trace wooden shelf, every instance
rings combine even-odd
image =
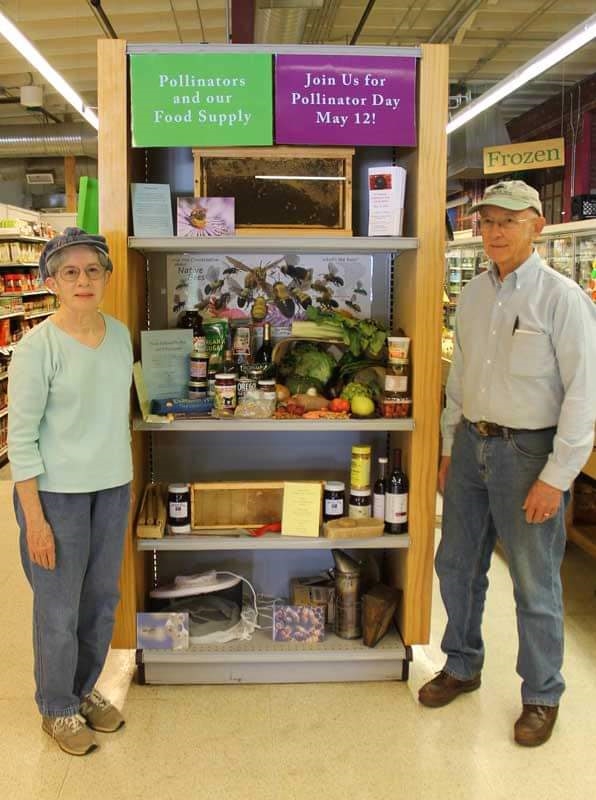
[[[133,420],[133,429],[139,431],[169,432],[188,431],[219,433],[223,431],[246,432],[272,431],[281,433],[298,431],[311,433],[319,431],[411,431],[415,429],[415,424],[412,418],[393,419],[384,417],[372,419],[323,419],[317,420],[289,419],[283,420],[269,419],[250,419],[233,417],[221,419],[207,417],[203,419],[177,419],[172,422],[155,423],[145,422],[140,418]]]
[[[206,237],[202,238],[170,237],[129,237],[129,246],[143,252],[191,253],[195,252],[235,254],[242,253],[325,253],[360,253],[364,254],[398,252],[418,249],[418,238],[403,237],[301,236],[297,235],[292,237],[266,236]]]
[[[329,550],[336,548],[347,549],[400,549],[409,547],[409,538],[408,534],[389,535],[367,539],[329,539],[325,537],[291,537],[271,534],[260,537],[252,537],[243,533],[230,531],[230,535],[224,535],[220,532],[216,535],[202,534],[166,536],[160,539],[147,539],[137,538],[137,551],[205,551],[238,550]]]
[[[596,559],[596,525],[582,525],[572,524],[567,526],[567,538],[586,552]]]

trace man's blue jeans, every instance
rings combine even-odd
[[[119,599],[118,582],[130,502],[130,485],[126,485],[89,493],[70,493],[39,492],[45,516],[54,533],[56,552],[55,570],[47,570],[31,562],[28,554],[23,514],[15,489],[14,498],[15,511],[21,531],[20,544],[23,567],[33,590],[33,644],[35,665],[36,703],[43,716],[68,716],[79,713],[80,699],[92,690],[103,667],[112,635],[115,609]]]
[[[442,535],[435,563],[448,620],[442,643],[447,659],[444,669],[455,678],[468,679],[480,673],[485,659],[481,625],[488,582],[487,574],[497,536],[505,553],[513,583],[519,640],[517,670],[523,681],[521,689],[523,703],[552,706],[557,705],[565,687],[561,671],[564,644],[562,591],[560,569],[565,547],[564,502],[553,517],[543,523],[527,524],[522,506],[530,488],[539,475],[552,449],[554,430],[515,432],[506,437],[483,437],[463,420],[457,428],[444,497]]]

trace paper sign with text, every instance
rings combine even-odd
[[[132,123],[132,143],[134,147],[154,147],[272,145],[272,79],[270,54],[185,53],[181,54],[138,54],[130,56]]]
[[[415,102],[416,84],[416,58],[401,56],[355,56],[277,55],[275,62],[275,105],[276,143],[314,145],[371,145],[416,146]]]

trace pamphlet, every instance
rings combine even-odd
[[[174,329],[170,330],[141,331],[141,347],[142,367],[149,400],[158,399],[177,399],[187,397],[189,374],[189,357],[192,350],[193,338],[193,331],[189,329]]]
[[[369,223],[368,236],[401,236],[403,231],[403,223],[406,171],[404,168],[396,166],[369,167]]]
[[[137,183],[131,183],[131,193],[133,224],[134,236],[139,237],[173,237],[173,229],[172,210],[169,184]]]
[[[284,482],[284,487],[282,513],[282,535],[314,537],[318,537],[321,523],[321,512],[323,483],[317,482],[298,481],[300,482]]]

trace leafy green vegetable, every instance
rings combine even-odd
[[[341,398],[350,401],[357,395],[364,396],[372,398],[373,392],[369,385],[353,382],[349,382],[344,388],[341,393]]]
[[[315,379],[296,375],[290,375],[285,380],[285,384],[292,395],[299,394],[305,394],[311,388],[315,388],[318,394],[322,394],[323,388],[323,384]]]
[[[328,383],[336,366],[336,361],[323,347],[311,342],[298,342],[282,359],[279,366],[279,372],[282,377],[297,376],[313,380],[322,386]],[[316,385],[314,382],[309,385]]]
[[[326,336],[334,337],[343,341],[349,348],[352,355],[357,357],[363,354],[370,358],[378,359],[382,357],[387,335],[386,327],[372,319],[359,320],[334,311],[324,311],[311,305],[306,311],[307,320],[315,323],[323,328]]]

